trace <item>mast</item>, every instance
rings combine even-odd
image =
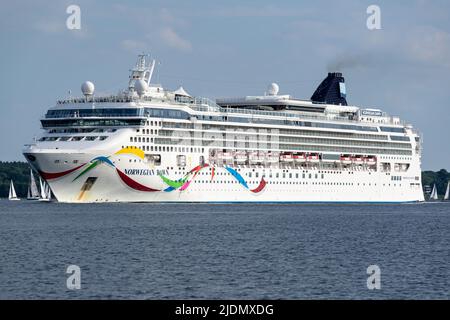
[[[144,80],[149,86],[151,81],[155,65],[155,61],[156,60],[152,59],[149,64],[145,59],[151,57],[147,54],[138,54],[138,59],[134,68],[130,70],[131,72],[129,79],[129,83],[128,88],[129,91],[133,91],[136,80]]]
[[[449,200],[450,196],[450,182],[448,182],[446,192],[444,198],[444,200]]]

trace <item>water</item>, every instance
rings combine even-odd
[[[74,205],[51,203],[12,202],[0,200],[0,298],[58,298],[81,299],[91,298],[148,299],[195,299],[199,298],[256,299],[348,298],[369,299],[389,298],[410,299],[449,299],[450,288],[450,204],[380,205],[367,206],[363,205],[218,205],[184,204],[116,204]],[[73,264],[81,267],[81,290],[68,290],[66,286],[66,267]],[[381,270],[381,290],[367,290],[367,266],[377,264]]]

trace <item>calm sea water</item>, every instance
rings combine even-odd
[[[119,204],[75,205],[48,203],[12,202],[0,200],[0,298],[57,298],[84,299],[88,298],[151,299],[171,298],[175,299],[218,298],[241,299],[292,299],[305,298],[372,299],[385,298],[416,299],[448,299],[450,295],[450,204],[380,205],[211,205],[187,204]],[[81,267],[81,290],[68,290],[66,286],[66,268],[73,264]],[[381,290],[367,290],[367,266],[377,264],[381,270]]]

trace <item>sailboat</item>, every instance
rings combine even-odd
[[[450,200],[450,182],[448,182],[446,192],[443,200],[447,200],[446,201]]]
[[[48,202],[51,200],[51,191],[48,185],[40,178],[39,178],[41,194],[39,200],[39,201]]]
[[[9,192],[9,200],[16,201],[21,199],[19,197],[18,199],[14,186],[13,181],[11,180]]]
[[[434,184],[433,189],[430,195],[430,200],[438,200],[438,196],[437,191],[436,184]]]
[[[27,200],[39,200],[39,193],[34,176],[32,170],[30,172],[30,184],[28,188]]]

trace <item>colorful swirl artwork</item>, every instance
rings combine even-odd
[[[126,185],[134,190],[144,192],[156,192],[160,191],[167,192],[171,192],[176,190],[185,191],[191,184],[197,176],[200,171],[206,168],[211,168],[211,182],[214,178],[216,169],[208,164],[198,165],[192,169],[181,178],[177,180],[172,180],[161,174],[158,175],[167,186],[167,188],[161,190],[146,186],[136,181],[116,167],[110,159],[111,156],[99,156],[86,163],[69,170],[61,172],[51,173],[40,171],[39,172],[42,177],[47,180],[51,180],[63,177],[79,169],[84,168],[72,181],[75,181],[99,165],[104,164],[114,169],[122,181]],[[228,166],[225,166],[226,171],[245,188],[253,193],[258,193],[264,190],[267,183],[262,176],[258,186],[251,190],[244,178],[234,169]],[[144,160],[144,153],[140,148],[124,148],[115,153],[116,155],[123,154],[130,154]]]

